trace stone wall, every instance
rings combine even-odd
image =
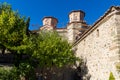
[[[74,23],[76,22],[68,24],[67,29],[67,34],[68,42],[70,43],[74,43],[76,40],[77,34],[81,32],[83,30],[79,30],[84,28],[81,28],[84,27],[82,26],[86,24],[79,22],[81,23]],[[84,29],[84,30],[85,30],[86,29]]]
[[[57,33],[64,39],[67,40],[67,29],[65,28],[61,29],[63,28],[59,29],[60,28],[56,29]]]
[[[89,72],[88,70],[88,72],[91,76],[91,79],[89,80],[107,80],[109,79],[109,75],[111,71],[112,72],[116,79],[116,80],[120,80],[120,78],[118,76],[118,72],[116,70],[116,63],[120,61],[119,57],[120,53],[120,38],[119,40],[120,36],[120,14],[112,14],[107,16],[93,27],[97,27],[95,28],[94,28],[87,32],[86,35],[82,36],[82,37],[79,41],[74,47],[74,48],[78,49],[76,50],[76,54],[78,57],[82,57],[81,56],[85,59],[86,59]]]

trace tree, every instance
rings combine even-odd
[[[71,49],[72,47],[68,42],[60,37],[57,33],[58,32],[44,31],[46,32],[42,31],[37,35],[30,35],[32,36],[28,39],[30,40],[26,42],[30,43],[28,45],[30,46],[28,50],[29,50],[29,54],[31,54],[31,57],[36,60],[37,64],[38,63],[37,67],[38,65],[40,69],[42,69],[42,73],[40,74],[44,74],[44,71],[43,70],[50,69],[48,70],[52,73],[51,71],[56,67],[59,68],[57,67],[62,67],[66,65],[69,65],[70,66],[74,64],[77,59],[78,61],[78,58],[76,58]],[[26,51],[28,52],[27,49]]]
[[[10,51],[13,55],[14,53],[14,59],[15,57],[14,63],[15,69],[20,73],[17,75],[21,75],[23,71],[20,71],[21,67],[23,67],[21,63],[22,61],[22,56],[24,53],[24,51],[27,47],[26,43],[25,43],[28,38],[28,34],[29,36],[28,31],[29,31],[28,29],[30,18],[26,19],[24,16],[20,16],[18,12],[19,11],[13,11],[11,7],[12,6],[6,3],[2,3],[1,5],[0,3],[0,49],[2,50],[2,54],[6,53],[5,52],[5,49],[9,50],[9,53]],[[27,60],[23,61],[26,62],[26,61]]]
[[[32,48],[31,48],[33,52],[32,57],[34,57],[38,59],[39,61],[39,66],[42,67],[50,67],[54,65],[54,66],[58,66],[60,67],[67,64],[71,64],[71,63],[73,64],[75,62],[76,58],[72,52],[71,48],[73,47],[67,42],[68,41],[62,39],[56,32],[40,32],[38,36],[36,38],[34,35],[33,44],[34,44]]]
[[[24,42],[24,40],[26,37],[27,30],[28,26],[27,27],[28,23],[29,20],[26,20],[25,17],[21,17],[18,13],[17,11],[13,11],[10,5],[6,3],[2,3],[4,4],[0,4],[0,45],[2,49],[3,47],[3,54],[4,52],[6,47],[11,51],[13,52],[11,53],[16,53],[16,51],[20,51],[17,49],[23,48]]]
[[[33,80],[33,78],[29,78],[34,74],[31,74],[37,66],[38,67],[44,70],[45,69],[50,68],[51,71],[52,67],[61,67],[65,65],[70,65],[74,64],[75,61],[78,60],[74,55],[71,50],[72,46],[65,40],[64,40],[55,32],[50,32],[52,31],[46,32],[42,31],[38,34],[35,34],[29,33],[28,27],[29,27],[30,18],[27,18],[20,16],[18,12],[12,10],[11,6],[9,4],[3,3],[4,4],[0,4],[0,48],[4,51],[2,51],[4,55],[4,53],[5,49],[9,50],[11,53],[15,55],[15,62],[14,64],[15,68],[19,74],[16,76],[20,75],[26,78],[26,79]],[[23,59],[23,54],[28,56],[27,58]]]

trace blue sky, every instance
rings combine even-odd
[[[73,10],[82,10],[86,13],[85,20],[89,25],[91,25],[101,16],[105,13],[105,11],[109,9],[110,7],[110,6],[114,5],[116,6],[120,6],[120,0],[0,0],[0,2],[6,2],[12,5],[13,10],[18,10],[20,14],[27,17],[30,16],[31,20],[30,22],[30,26],[29,28],[30,30],[34,30],[39,29],[39,26],[42,26],[42,18],[45,16],[53,16],[57,18],[59,22],[58,25],[58,27],[63,27],[67,24],[69,20],[68,18],[68,14]],[[33,24],[37,26],[32,26]]]

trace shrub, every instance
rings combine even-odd
[[[112,72],[110,72],[109,80],[115,80],[115,78]]]
[[[13,80],[20,80],[20,78],[18,74],[17,69],[13,67],[14,68],[0,68],[0,80],[8,80],[6,79]]]

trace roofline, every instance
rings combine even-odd
[[[67,15],[69,15],[74,12],[82,12],[84,15],[85,18],[85,12],[81,10],[73,10]]]
[[[73,46],[77,45],[80,41],[87,37],[91,32],[92,31],[93,31],[99,26],[95,26],[102,21],[109,13],[113,11],[112,9],[114,8],[117,9],[115,10],[120,9],[120,6],[111,6],[104,14],[104,15],[97,20],[93,25],[94,26],[92,26],[86,31],[82,34],[78,40],[73,43]]]
[[[58,19],[52,16],[46,16],[41,20],[44,20],[46,18],[51,18],[56,20],[58,24]]]

